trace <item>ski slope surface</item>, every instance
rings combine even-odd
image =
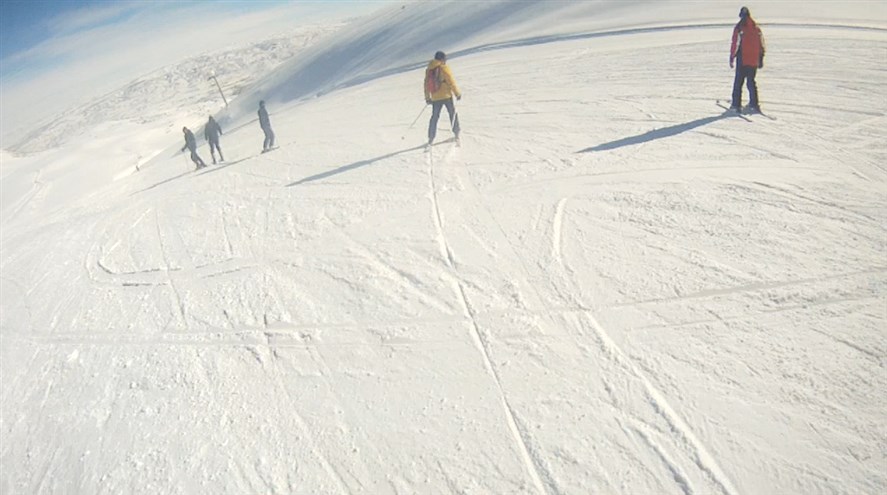
[[[783,2],[748,6],[767,36],[766,66],[757,73],[763,115],[729,116],[716,103],[729,101],[734,73],[728,66],[730,38],[740,5],[729,2],[493,2],[413,2],[390,7],[319,40],[239,92],[227,110],[218,112],[226,161],[196,172],[181,149],[183,124],[201,136],[207,101],[132,121],[113,105],[95,106],[74,140],[42,140],[2,154],[0,358],[0,493],[547,494],[879,494],[887,491],[887,6],[882,2]],[[457,147],[444,111],[435,147],[424,150],[430,108],[423,108],[423,67],[438,49],[444,50],[464,97],[456,104],[464,133]],[[280,148],[265,154],[254,110],[266,99]],[[137,106],[143,92],[122,91]],[[198,153],[209,163],[209,148],[201,141]]]

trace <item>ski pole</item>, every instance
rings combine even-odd
[[[426,105],[423,106],[421,111],[420,112],[411,124],[408,129],[409,130],[413,128],[413,127],[424,112],[424,111],[428,106],[427,102]]]
[[[454,100],[453,105],[453,114],[450,122],[451,126],[451,131],[455,131],[455,125],[457,121],[458,123],[458,113]]]
[[[420,112],[408,128],[407,131],[411,130],[415,125],[424,112],[425,108],[426,109],[428,105],[426,102],[425,106],[423,106],[421,111]],[[405,134],[403,137],[402,135],[402,140],[405,139]]]

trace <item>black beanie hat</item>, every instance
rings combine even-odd
[[[437,60],[442,61],[446,59],[446,54],[442,51],[437,51],[434,56],[435,60]]]

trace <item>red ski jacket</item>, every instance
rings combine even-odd
[[[730,61],[732,66],[734,59],[738,58],[741,65],[748,67],[760,67],[762,64],[765,48],[763,36],[762,32],[753,19],[749,16],[735,25],[733,33],[731,47]]]

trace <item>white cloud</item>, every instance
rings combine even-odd
[[[117,18],[128,13],[143,9],[148,5],[144,2],[129,1],[97,6],[84,7],[49,18],[44,24],[55,34],[64,34],[99,25]]]

